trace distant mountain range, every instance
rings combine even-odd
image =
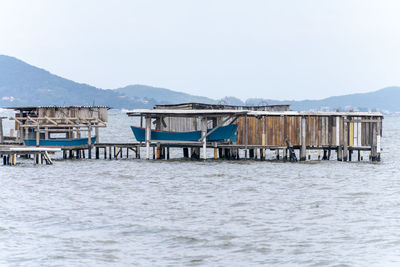
[[[218,101],[213,99],[201,96],[196,96],[181,92],[174,91],[169,89],[153,87],[144,85],[130,85],[125,87],[116,89],[114,91],[130,99],[143,99],[147,101],[151,102],[151,104],[172,104],[189,102],[204,103],[217,103]]]
[[[196,96],[163,88],[152,87],[145,85],[131,85],[116,89],[101,89],[85,84],[78,83],[55,75],[43,69],[33,66],[13,57],[0,55],[0,107],[19,106],[52,105],[105,105],[120,109],[145,108],[151,108],[157,104],[172,104],[188,102],[195,102],[215,104],[221,103],[235,105],[290,104],[292,110],[349,110],[360,111],[377,110],[385,112],[400,112],[400,87],[389,87],[373,92],[330,97],[321,100],[285,101],[251,98],[245,101],[231,96],[218,100],[200,96]]]

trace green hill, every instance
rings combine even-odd
[[[18,106],[51,105],[92,105],[93,103],[97,105],[106,105],[118,108],[148,107],[153,104],[140,99],[128,98],[113,90],[104,90],[85,84],[81,84],[55,75],[45,70],[30,65],[22,61],[12,57],[0,55],[0,106]]]
[[[236,97],[227,97],[217,100],[201,96],[196,96],[163,88],[141,85],[131,85],[113,90],[100,89],[86,84],[77,83],[53,74],[43,69],[28,64],[18,59],[0,54],[0,107],[15,106],[54,105],[105,105],[120,109],[145,108],[151,108],[156,104],[174,104],[187,102],[218,103],[241,105],[290,104],[293,110],[357,110],[361,111],[376,110],[391,112],[400,112],[400,87],[389,87],[373,92],[330,97],[320,100],[284,101],[250,98],[244,102]]]
[[[116,89],[117,92],[128,97],[135,98],[151,99],[160,104],[172,104],[190,102],[215,104],[219,101],[201,96],[196,96],[181,92],[174,91],[169,89],[155,87],[143,85],[130,85],[125,87]]]

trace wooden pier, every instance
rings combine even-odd
[[[128,116],[140,117],[140,124],[145,134],[144,142],[103,143],[99,142],[99,128],[106,127],[108,107],[99,106],[41,107],[13,107],[18,113],[9,119],[15,120],[16,141],[13,148],[0,148],[5,164],[15,164],[17,155],[32,155],[36,163],[51,162],[48,152],[62,152],[62,159],[78,159],[87,158],[115,160],[120,158],[169,159],[175,157],[207,160],[211,154],[213,159],[245,159],[295,161],[318,160],[327,160],[335,158],[339,161],[360,161],[366,159],[378,162],[381,158],[382,114],[378,112],[304,112],[290,111],[287,105],[249,107],[187,103],[186,104],[157,106],[153,109],[139,109],[126,112]],[[201,132],[199,139],[194,141],[151,140],[151,135],[153,130],[171,132],[187,132],[196,131]],[[79,138],[83,132],[87,144],[67,147],[60,146],[53,148],[40,145],[43,140],[59,140],[56,138]],[[211,141],[207,138],[219,128],[236,124],[235,140]],[[36,146],[27,147],[20,145],[28,139],[36,139]],[[96,141],[91,143],[92,130],[95,130]],[[2,138],[2,130],[0,126],[0,138]]]
[[[287,159],[304,161],[310,158],[310,151],[316,150],[319,154],[318,159],[323,151],[322,159],[330,159],[332,152],[336,152],[338,162],[352,160],[354,150],[358,153],[357,159],[361,159],[361,151],[370,151],[369,157],[371,161],[379,161],[381,153],[381,143],[383,114],[376,112],[307,112],[285,111],[235,110],[220,110],[194,109],[190,110],[174,109],[161,109],[127,111],[127,116],[140,116],[145,122],[146,138],[145,142],[146,152],[146,159],[150,159],[150,147],[157,143],[162,147],[172,145],[187,148],[194,147],[191,151],[191,158],[200,158],[200,147],[203,151],[201,158],[207,159],[207,148],[212,148],[216,151],[221,148],[231,157],[238,157],[242,149],[245,159],[258,157],[262,160],[266,158],[266,150],[275,150],[278,159],[288,160]],[[153,124],[156,130],[172,131],[173,132],[202,130],[202,138],[189,145],[172,143],[167,141],[151,140],[150,135]],[[207,137],[209,133],[222,126],[234,123],[238,125],[237,142],[207,142]]]
[[[17,156],[28,158],[32,158],[34,164],[40,165],[44,163],[52,165],[54,163],[50,157],[49,153],[54,153],[62,151],[58,148],[31,147],[21,146],[2,146],[0,149],[0,159],[1,157],[4,165],[11,165],[15,166],[17,163]]]

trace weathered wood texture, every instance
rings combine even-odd
[[[382,136],[382,121],[377,117],[355,117],[347,116],[346,120],[343,116],[310,116],[304,116],[306,128],[306,147],[313,147],[330,146],[332,147],[339,146],[344,144],[344,138],[346,138],[349,147],[371,146],[373,143],[373,125],[379,124],[377,135]],[[286,146],[286,140],[290,140],[293,146],[301,146],[301,116],[288,116],[282,115],[279,116],[248,117],[247,125],[248,137],[248,145],[285,146]],[[238,126],[238,139],[237,144],[241,145],[245,145],[245,126],[244,117],[240,117],[237,121]],[[343,124],[347,123],[348,134],[344,134]],[[266,142],[264,143],[262,139],[263,135],[263,126],[265,130]]]
[[[181,132],[196,131],[201,131],[201,118],[196,118],[174,117],[164,117],[163,120],[164,123],[160,123],[160,130],[165,131]],[[207,122],[207,129],[211,129],[217,126],[218,123],[221,123],[221,125],[229,125],[233,119],[229,119],[229,117],[225,117],[213,118],[211,117]]]
[[[289,111],[289,105],[275,105],[253,106],[243,106],[223,105],[219,105],[196,103],[183,103],[185,104],[161,105],[156,105],[154,109],[161,110],[168,109],[189,110],[200,109],[209,110],[243,110],[266,111]],[[181,117],[182,118],[174,117],[164,117],[163,120],[166,124],[161,124],[160,130],[169,131],[177,131],[181,132],[190,131],[197,131],[201,130],[201,118]],[[229,117],[220,117],[218,118],[214,118],[214,121],[208,121],[208,128],[212,128],[222,121],[224,121]],[[221,125],[226,125],[230,124],[231,120],[229,120]]]
[[[72,118],[76,117],[81,118],[90,118],[99,119],[104,122],[108,121],[108,107],[38,107],[38,113],[39,117],[60,118]]]

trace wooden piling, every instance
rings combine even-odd
[[[254,149],[249,149],[249,157],[250,159],[254,159]]]
[[[6,117],[0,117],[0,143],[3,143],[4,142],[4,138],[3,125],[3,119]]]
[[[89,123],[88,130],[88,158],[90,159],[92,158],[91,155],[92,144],[91,135],[92,128],[90,124]]]
[[[343,150],[342,152],[342,146],[338,146],[337,149],[337,159],[338,161],[342,161],[342,154]]]
[[[371,160],[373,161],[377,161],[377,123],[375,122],[373,123],[372,124],[372,138],[371,155]]]
[[[171,159],[170,158],[170,148],[171,147],[167,146],[167,160]]]
[[[382,126],[382,118],[378,118],[377,127],[377,161],[380,161],[381,159],[381,142]]]
[[[328,158],[327,153],[328,155],[328,153],[327,149],[323,149],[323,156],[322,160],[327,160]]]
[[[203,159],[206,160],[207,158],[207,151],[206,142],[207,136],[206,138],[207,130],[207,117],[206,119],[205,117],[201,119],[201,127],[202,135],[203,141],[202,139],[203,145],[203,149],[202,147],[203,155]]]
[[[156,154],[156,159],[161,159],[161,152],[160,143],[157,143]]]
[[[146,159],[149,160],[150,158],[150,150],[151,132],[151,117],[146,117],[145,120],[146,126],[145,135],[146,153]]]
[[[183,147],[183,157],[185,158],[189,158],[189,150],[186,146],[184,149]]]
[[[36,129],[36,147],[39,147],[40,143],[40,133],[39,129],[40,131],[39,125]]]
[[[141,147],[142,146],[138,145],[136,151],[136,156],[139,160],[141,157]]]
[[[262,146],[263,146],[260,152],[260,154],[261,160],[265,160],[265,156],[266,152],[265,154],[266,138],[266,127],[265,122],[266,124],[265,116],[263,116],[262,119]]]
[[[232,152],[231,154],[232,150],[230,148],[226,148],[225,151],[225,158],[229,160],[232,159]]]
[[[348,159],[348,139],[349,141],[348,126],[347,117],[344,117],[343,130],[343,161],[347,161]]]
[[[300,129],[301,133],[301,142],[300,157],[300,161],[305,161],[306,159],[306,119],[305,117],[301,117],[301,125]]]
[[[191,157],[191,159],[200,159],[200,148],[198,147],[194,147],[190,150],[192,150]]]
[[[222,148],[218,148],[218,150],[219,158],[222,159],[224,158],[224,150]]]
[[[245,116],[245,124],[244,122],[245,126],[244,124],[245,130],[245,159],[249,158],[247,157],[248,155],[248,118],[246,114]]]

